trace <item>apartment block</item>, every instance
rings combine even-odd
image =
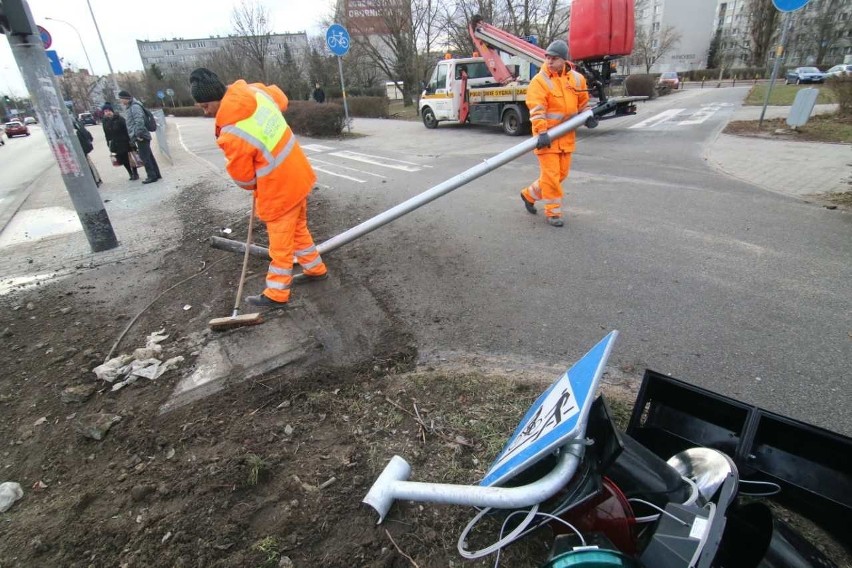
[[[154,63],[166,75],[173,71],[180,72],[193,64],[197,59],[223,49],[228,49],[239,38],[235,36],[211,37],[191,39],[177,38],[169,40],[150,41],[146,40],[136,40],[137,46],[144,68],[149,69]],[[270,39],[268,56],[273,59],[288,47],[294,60],[303,62],[309,53],[308,39],[306,31],[297,33],[271,34]]]
[[[651,73],[670,71],[684,72],[695,69],[704,69],[707,64],[707,56],[713,33],[718,0],[645,0],[637,3],[636,26],[645,28],[652,42],[652,47],[656,48],[659,44],[661,35],[669,28],[680,35],[680,40],[651,66]]]

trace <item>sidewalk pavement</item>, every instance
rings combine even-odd
[[[849,191],[852,187],[852,145],[787,141],[729,135],[720,133],[705,151],[705,157],[710,165],[733,177],[771,191],[796,196]],[[735,110],[731,120],[759,120],[762,106],[742,106]],[[768,107],[764,119],[786,118],[791,107]],[[824,104],[815,106],[814,114],[830,113],[836,111],[836,105]]]

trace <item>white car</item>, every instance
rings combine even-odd
[[[33,117],[25,117],[24,120],[24,124],[26,125],[37,124],[37,120]]]
[[[832,67],[827,71],[825,72],[826,78],[830,77],[845,76],[852,76],[852,64],[840,64]]]

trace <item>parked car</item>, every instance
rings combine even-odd
[[[12,121],[5,123],[4,128],[6,135],[10,138],[20,135],[24,135],[29,136],[30,134],[28,127],[24,124],[19,121]]]
[[[832,67],[827,71],[825,73],[826,78],[830,77],[843,76],[852,76],[852,64],[840,64]]]
[[[787,71],[785,78],[785,84],[823,83],[825,79],[825,74],[819,71],[819,69],[815,67],[797,67],[797,68]]]
[[[89,112],[85,112],[83,113],[79,113],[78,120],[81,124],[86,125],[97,125],[96,120],[93,114]]]
[[[24,124],[27,125],[33,124],[37,124],[37,119],[33,117],[25,117],[24,120]]]
[[[679,89],[680,85],[680,80],[678,74],[675,72],[662,72],[658,80],[658,85],[665,85],[670,87],[675,90]]]

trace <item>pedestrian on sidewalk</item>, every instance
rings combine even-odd
[[[241,79],[226,87],[212,71],[199,67],[190,73],[191,95],[208,117],[215,117],[215,135],[219,146],[225,154],[227,171],[238,186],[253,192],[258,217],[266,223],[271,257],[263,293],[245,298],[248,305],[271,308],[285,307],[289,300],[292,281],[294,255],[308,281],[327,278],[327,268],[317,250],[307,226],[307,197],[316,182],[316,175],[282,114],[288,107],[288,98],[278,86],[258,83],[249,84]]]
[[[136,148],[132,146],[124,118],[114,112],[113,108],[111,103],[107,102],[102,106],[103,119],[102,126],[109,150],[125,168],[130,176],[129,180],[133,181],[139,179],[138,170],[135,161],[131,165],[130,160],[130,152]]]
[[[77,119],[72,116],[71,120],[77,137],[82,149],[96,185],[98,188],[103,183],[101,178],[97,169],[88,155],[93,151],[93,136]]]
[[[325,94],[319,83],[315,83],[315,88],[312,94],[313,99],[318,103],[324,103],[325,99]]]
[[[141,182],[147,184],[155,182],[162,178],[158,165],[151,148],[152,136],[146,124],[146,117],[147,109],[125,89],[118,93],[119,99],[126,109],[127,115],[126,122],[129,138],[137,147],[146,171],[146,179]]]
[[[547,131],[585,109],[589,100],[585,78],[568,64],[568,47],[564,40],[555,40],[546,48],[545,64],[532,80],[527,90],[526,103],[529,109],[533,135],[537,137],[535,153],[539,161],[540,177],[521,191],[522,200],[527,211],[532,214],[536,214],[535,201],[544,202],[546,220],[551,226],[560,227],[564,225],[562,208],[563,202],[562,183],[569,174],[572,154],[575,148],[575,131],[552,141]],[[593,128],[596,122],[586,124]]]

